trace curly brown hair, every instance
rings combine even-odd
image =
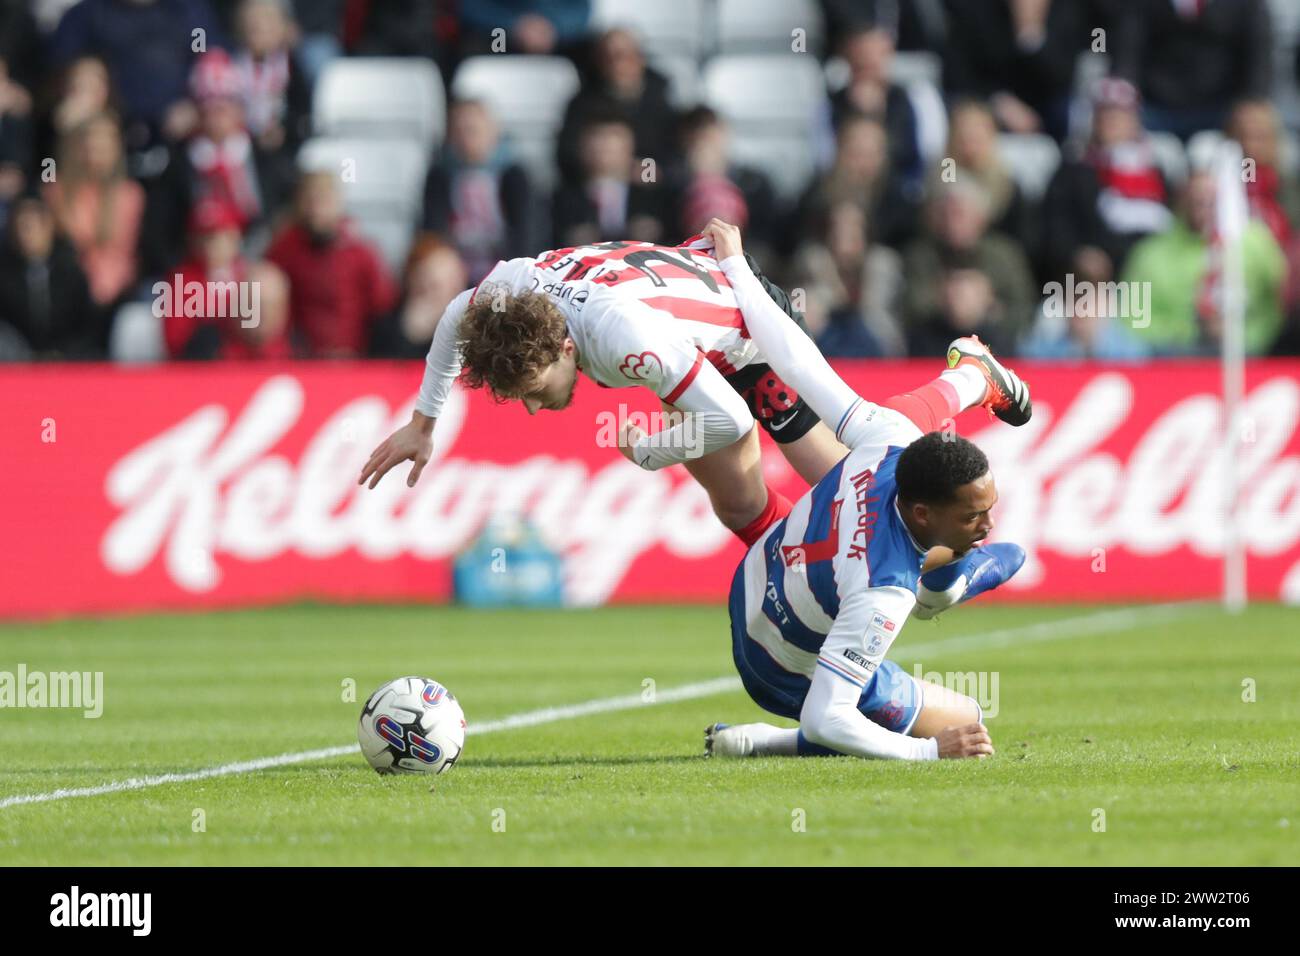
[[[459,329],[458,344],[461,355],[464,384],[470,388],[487,388],[499,403],[518,398],[527,391],[540,373],[561,357],[567,333],[566,319],[546,295],[529,291],[517,294],[494,294],[485,285],[466,310]]]

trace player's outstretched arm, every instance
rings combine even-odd
[[[713,241],[715,255],[735,294],[751,338],[758,346],[763,358],[783,380],[802,396],[817,415],[835,430],[837,438],[850,448],[863,442],[871,430],[865,413],[872,408],[829,365],[814,342],[780,309],[758,282],[743,255],[739,231],[736,227],[714,218],[703,230],[703,235]]]
[[[473,290],[466,290],[454,298],[448,305],[438,323],[426,360],[426,365],[419,394],[415,406],[416,410],[426,417],[437,420],[461,368],[460,354],[458,343],[461,321],[473,295]]]
[[[371,489],[396,465],[404,461],[415,462],[407,477],[407,486],[414,486],[432,455],[432,436],[434,427],[461,367],[458,345],[460,323],[473,292],[467,289],[449,303],[438,323],[427,358],[420,391],[410,422],[400,428],[373,450],[359,476],[358,485],[368,482]]]

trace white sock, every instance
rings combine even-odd
[[[981,371],[973,365],[965,364],[953,369],[946,369],[939,378],[953,387],[964,410],[983,403],[987,395],[988,383]]]
[[[780,728],[772,725],[757,723],[750,726],[750,735],[754,745],[754,753],[758,756],[797,756],[798,728]]]

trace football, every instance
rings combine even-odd
[[[452,768],[463,750],[466,728],[463,710],[454,695],[440,683],[424,677],[410,676],[395,679],[383,685],[370,696],[361,714],[358,726],[358,740],[363,756],[379,774],[406,773],[438,774]]]

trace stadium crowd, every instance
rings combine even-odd
[[[1216,182],[1206,159],[1222,135],[1241,144],[1251,220],[1243,241],[1247,351],[1252,354],[1300,354],[1300,163],[1289,113],[1300,65],[1287,0],[793,0],[778,5],[798,30],[727,39],[738,19],[771,11],[770,1],[659,0],[661,19],[685,13],[712,24],[687,51],[649,42],[645,9],[633,30],[619,25],[619,12],[647,5],[587,0],[0,0],[0,359],[422,357],[445,305],[501,259],[613,238],[678,243],[715,215],[740,224],[764,270],[800,295],[809,330],[827,356],[934,355],[954,336],[976,332],[1001,352],[1042,358],[1123,360],[1218,351],[1222,257],[1214,232]],[[433,64],[436,94],[410,212],[388,242],[354,212],[348,179],[310,148],[321,129],[327,76],[346,61],[382,57]],[[746,87],[735,97],[699,78],[729,56],[753,65],[755,56],[815,63],[818,82],[793,153],[771,152],[737,112],[738,99],[778,99],[789,91]],[[500,96],[554,98],[556,89],[512,81],[508,61],[557,58],[577,77],[537,152],[521,151],[516,119],[499,115]],[[223,301],[187,309],[178,293],[158,316],[158,285],[233,281],[258,288],[258,322],[246,324]],[[1149,283],[1140,322],[1101,295],[1049,309],[1049,284]],[[486,60],[500,68],[493,96],[461,91],[461,67]]]

